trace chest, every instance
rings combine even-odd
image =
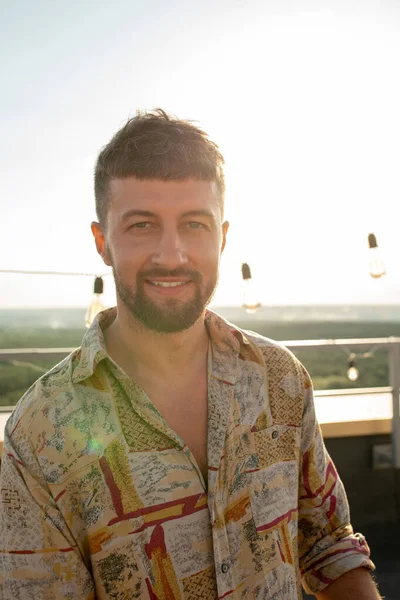
[[[178,388],[168,387],[161,390],[154,387],[153,391],[149,390],[149,396],[171,429],[181,437],[194,456],[203,475],[205,482],[207,482],[207,442],[208,420],[207,378],[196,381],[196,385],[183,386]]]

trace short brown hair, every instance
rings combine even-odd
[[[143,113],[139,112],[122,127],[101,151],[98,157],[95,169],[94,185],[95,189],[96,212],[100,223],[105,226],[110,195],[110,183],[113,178],[135,177],[139,179],[182,180],[189,178],[216,182],[222,211],[224,203],[225,187],[223,166],[224,159],[217,145],[209,139],[206,133],[188,121],[171,116],[161,109]]]

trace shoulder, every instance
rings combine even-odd
[[[263,362],[268,391],[269,406],[274,424],[301,427],[304,423],[304,410],[312,393],[312,385],[310,377],[302,364],[289,349],[278,342],[265,337],[253,332],[242,330],[241,333],[254,354],[258,354]]]
[[[290,373],[303,380],[303,378],[309,381],[309,377],[304,367],[291,351],[279,342],[250,330],[243,329],[225,319],[216,313],[209,310],[206,317],[209,326],[215,338],[219,340],[221,347],[227,348],[238,352],[239,358],[243,361],[265,367],[267,371],[267,375]]]
[[[262,356],[266,366],[272,368],[285,365],[289,368],[301,371],[305,371],[304,367],[292,352],[286,347],[279,342],[249,330],[240,329],[236,327],[236,331],[240,333],[245,348],[246,344]]]
[[[250,330],[241,329],[236,327],[237,331],[241,333],[244,340],[252,344],[261,349],[268,348],[266,349],[273,348],[279,352],[292,354],[287,348],[277,341]]]
[[[266,370],[266,376],[270,383],[281,386],[286,387],[290,386],[291,390],[296,390],[296,395],[301,396],[312,388],[312,381],[305,367],[290,350],[279,342],[252,331],[240,329],[236,327],[236,331],[240,334],[242,340],[240,357],[245,360],[252,356],[257,356],[259,361],[261,361]]]

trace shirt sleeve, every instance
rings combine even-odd
[[[28,437],[23,431],[22,425],[11,416],[6,427],[0,474],[1,502],[0,507],[0,599],[5,600],[95,600],[95,595],[93,580],[80,552],[45,482]]]
[[[345,490],[334,465],[325,447],[320,429],[315,414],[312,385],[309,375],[303,367],[304,397],[301,449],[301,466],[299,492],[299,562],[303,585],[308,594],[316,594],[344,573],[359,567],[365,567],[372,571],[375,567],[369,557],[371,552],[363,535],[354,532],[350,522],[349,508]]]

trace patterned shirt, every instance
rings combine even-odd
[[[90,600],[99,599],[196,600],[238,599],[292,600],[301,598],[301,582],[309,593],[316,593],[347,571],[361,566],[374,569],[364,537],[352,531],[345,491],[324,446],[314,410],[311,381],[305,369],[286,348],[254,333],[242,331],[208,310],[205,321],[211,341],[208,359],[208,477],[207,486],[192,452],[166,422],[144,391],[108,356],[102,331],[115,317],[115,308],[101,313],[83,338],[82,346],[37,381],[18,403],[6,426],[1,472],[0,547],[0,597],[4,600]]]

